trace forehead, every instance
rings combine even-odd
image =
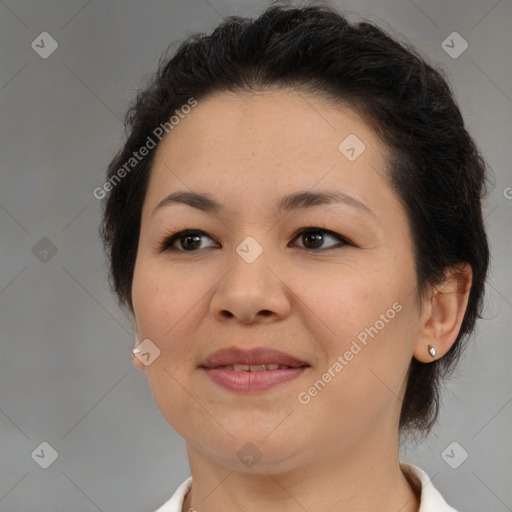
[[[337,104],[325,98],[290,89],[251,92],[217,92],[199,101],[197,106],[181,120],[161,143],[158,152],[171,152],[181,156],[190,150],[190,146],[181,147],[179,143],[194,140],[194,155],[187,156],[199,157],[206,150],[216,149],[233,156],[237,154],[242,158],[247,155],[247,149],[253,150],[262,149],[269,155],[278,155],[282,158],[300,153],[311,154],[314,145],[318,151],[326,150],[331,154],[337,154],[339,144],[348,134],[354,134],[374,149],[385,149],[359,114],[347,104]]]
[[[377,191],[385,184],[387,149],[361,117],[349,106],[336,105],[326,99],[286,89],[257,92],[226,92],[216,93],[200,101],[162,140],[155,156],[147,199],[154,206],[166,194],[176,189],[198,189],[216,191],[220,201],[232,196],[244,202],[265,198],[273,191],[282,195],[295,190],[336,187],[340,190],[348,189],[355,196],[368,195],[373,187]]]

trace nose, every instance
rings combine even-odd
[[[241,323],[248,324],[256,322],[267,323],[283,319],[290,313],[292,295],[276,262],[271,263],[264,250],[258,258],[250,263],[236,253],[230,260],[231,269],[220,282],[211,300],[211,312],[218,321],[237,321]]]

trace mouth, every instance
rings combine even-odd
[[[218,366],[214,368],[233,371],[237,372],[242,371],[258,372],[265,371],[270,371],[280,369],[287,369],[296,368],[296,367],[285,365],[273,363],[268,363],[264,364],[238,364]]]
[[[199,366],[215,383],[227,390],[240,393],[251,393],[265,391],[297,378],[310,366],[307,362],[300,360],[288,354],[269,348],[264,347],[247,350],[232,347],[215,352],[210,356]]]

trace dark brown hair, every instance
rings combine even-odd
[[[183,42],[172,57],[163,59],[149,86],[140,92],[126,115],[127,142],[108,166],[107,179],[112,183],[104,205],[104,216],[100,231],[110,263],[110,282],[121,304],[129,307],[132,312],[131,291],[143,205],[155,149],[119,179],[119,170],[161,125],[192,98],[198,101],[215,91],[247,91],[291,87],[326,97],[340,104],[349,104],[366,119],[390,151],[389,180],[407,212],[413,238],[418,298],[422,297],[428,287],[443,282],[445,268],[466,262],[472,267],[473,280],[466,312],[457,339],[447,354],[432,363],[424,364],[413,358],[400,420],[400,431],[429,432],[439,411],[439,388],[442,379],[449,375],[480,315],[489,260],[489,249],[482,216],[482,202],[485,192],[486,169],[475,143],[465,128],[461,114],[446,79],[414,49],[367,22],[351,23],[333,8],[322,5],[299,7],[273,4],[256,19],[228,16],[210,35],[194,34]]]

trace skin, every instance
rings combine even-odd
[[[387,148],[350,106],[336,106],[319,97],[287,89],[249,93],[216,93],[202,100],[163,140],[158,148],[144,205],[132,293],[138,340],[150,339],[161,353],[148,367],[134,357],[134,365],[145,371],[155,400],[165,420],[185,439],[194,483],[182,509],[210,512],[251,511],[418,511],[419,503],[399,466],[399,417],[411,358],[431,363],[428,344],[435,346],[438,358],[448,351],[458,334],[467,302],[471,280],[471,268],[448,269],[444,285],[431,289],[421,308],[417,298],[412,241],[406,213],[386,179]],[[210,353],[233,345],[245,348],[271,346],[307,362],[311,366],[297,379],[258,394],[238,394],[218,386],[198,367]],[[374,325],[397,301],[402,308],[306,406],[298,401],[298,394],[308,390],[366,328]],[[275,210],[280,198],[295,191],[338,190],[357,198],[373,211],[373,215],[343,203],[320,205],[284,214]],[[166,195],[177,190],[202,192],[219,201],[225,209],[213,214],[183,204],[174,204],[153,210]],[[175,250],[159,251],[158,241],[181,229],[198,229],[206,233],[193,251],[183,249],[184,238],[175,242]],[[342,245],[327,233],[319,249],[311,248],[311,238],[295,235],[303,227],[324,228],[346,237],[355,245]],[[337,148],[348,134],[355,134],[367,147],[355,161],[349,161]],[[250,265],[235,250],[250,235],[264,250]],[[263,456],[251,468],[243,464],[236,453],[250,441]]]

